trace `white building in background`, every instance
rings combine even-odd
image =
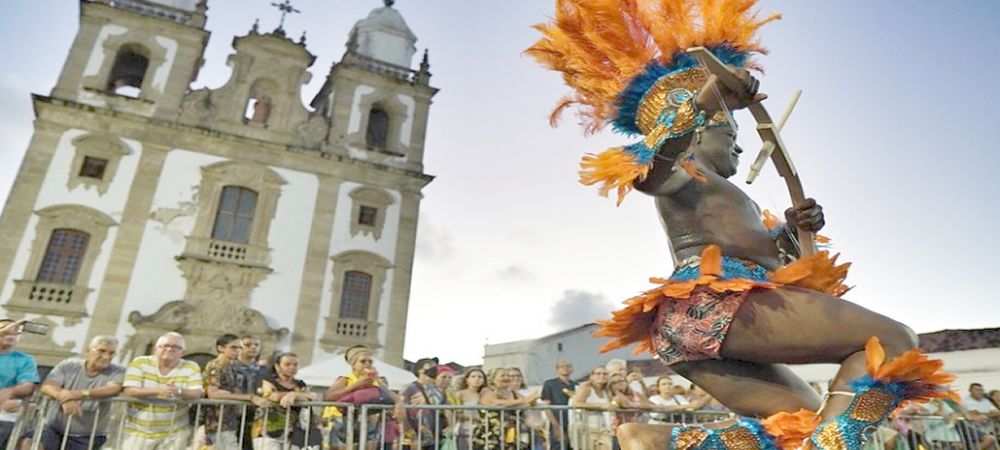
[[[486,345],[484,349],[483,369],[487,371],[499,367],[517,367],[523,370],[526,385],[540,385],[547,379],[555,377],[555,365],[558,360],[570,361],[574,367],[574,378],[585,377],[596,365],[603,365],[611,359],[633,360],[638,359],[649,359],[649,355],[633,355],[633,346],[601,354],[597,351],[607,340],[603,338],[592,337],[592,333],[599,328],[593,324],[587,324],[540,338]]]
[[[20,346],[48,366],[80,350],[94,335],[113,334],[125,341],[122,358],[147,353],[158,335],[175,330],[188,337],[188,354],[213,354],[216,335],[227,332],[260,336],[266,349],[290,348],[308,363],[326,359],[347,345],[362,343],[376,347],[379,359],[401,366],[421,189],[433,178],[423,172],[424,137],[432,95],[426,54],[416,70],[411,68],[416,38],[389,1],[352,29],[343,58],[331,68],[322,88],[308,107],[299,100],[314,59],[302,39],[291,40],[282,29],[262,33],[255,24],[248,34],[233,39],[232,76],[223,87],[192,90],[209,36],[205,27],[207,0],[87,0],[80,2],[80,27],[57,83],[49,95],[34,95],[35,130],[0,220],[0,302],[7,317],[24,317],[53,326],[48,336],[25,336]]]

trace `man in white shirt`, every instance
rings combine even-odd
[[[996,438],[991,434],[992,424],[1000,415],[1000,410],[985,396],[985,390],[981,384],[977,383],[972,383],[969,387],[969,396],[963,399],[962,404],[967,411],[967,417],[969,425],[970,436],[969,437],[972,442],[978,442],[978,448],[982,450],[993,446],[996,442]]]

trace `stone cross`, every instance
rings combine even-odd
[[[281,3],[271,3],[271,5],[277,8],[281,11],[281,18],[279,24],[278,30],[283,30],[283,24],[287,14],[298,13],[302,12],[293,7],[291,4],[291,0],[285,0]]]

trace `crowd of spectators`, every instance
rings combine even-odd
[[[387,380],[375,370],[373,352],[364,346],[349,347],[343,355],[351,368],[323,391],[313,391],[298,377],[299,359],[294,353],[279,353],[260,361],[260,341],[252,336],[221,335],[216,342],[217,356],[203,367],[184,358],[186,343],[182,334],[167,332],[156,341],[152,354],[133,358],[125,368],[112,362],[120,344],[113,336],[96,336],[89,342],[82,357],[65,359],[53,368],[41,383],[38,393],[48,407],[36,422],[23,419],[39,378],[33,356],[14,350],[22,321],[0,320],[0,443],[19,438],[21,450],[29,450],[34,440],[42,450],[100,449],[114,432],[118,448],[133,450],[231,449],[235,450],[332,449],[345,450],[352,434],[356,443],[364,432],[367,450],[399,449],[441,450],[618,450],[615,430],[623,423],[661,424],[715,420],[727,416],[729,411],[696,385],[680,386],[668,375],[650,382],[620,359],[592,368],[584,378],[573,378],[574,368],[567,360],[556,363],[554,376],[538,388],[526,387],[520,368],[467,369],[463,374],[431,357],[418,360],[412,368],[416,381],[395,392]],[[962,402],[938,400],[925,405],[910,405],[877,433],[878,450],[997,450],[996,425],[1000,419],[1000,391],[988,391],[974,382]],[[115,419],[110,399],[122,399],[120,417]],[[205,398],[215,401],[192,410],[192,400]],[[18,431],[18,421],[29,423]],[[823,388],[811,383],[820,395]]]

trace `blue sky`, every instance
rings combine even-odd
[[[842,0],[838,2],[760,1],[762,13],[781,12],[785,18],[764,28],[761,37],[771,54],[763,57],[762,90],[772,97],[765,103],[777,116],[796,88],[805,91],[783,134],[807,192],[826,207],[829,235],[844,259],[855,262],[849,281],[857,286],[846,298],[909,324],[918,331],[1000,326],[1000,308],[993,284],[999,254],[1000,184],[994,175],[1000,160],[998,94],[1000,3],[993,0],[939,1]],[[432,84],[442,89],[432,105],[425,160],[426,171],[438,177],[424,190],[405,356],[411,359],[432,354],[464,363],[477,363],[484,344],[540,336],[602,317],[618,301],[648,287],[647,277],[667,275],[672,268],[664,235],[650,199],[633,193],[620,208],[575,182],[578,156],[627,142],[608,132],[585,139],[570,114],[559,129],[549,128],[545,117],[565,90],[556,74],[543,70],[519,53],[538,37],[529,27],[552,13],[552,0],[398,0],[396,5],[418,37],[417,47],[430,49]],[[55,82],[77,28],[77,0],[38,0],[6,3],[2,31],[7,43],[0,51],[0,199],[4,199],[31,133],[30,92],[47,94]],[[285,20],[289,36],[307,31],[308,49],[318,57],[302,96],[306,102],[318,91],[332,62],[341,56],[350,26],[382,3],[375,0],[300,0],[294,3],[302,12]],[[258,16],[263,30],[273,29],[279,19],[269,0],[210,0],[208,28],[212,31],[205,64],[192,87],[220,87],[230,75],[225,63],[233,36],[245,34]],[[787,192],[770,166],[748,191],[763,207],[778,211],[788,206]],[[741,145],[748,151],[737,178],[741,179],[760,145],[749,116],[741,111]]]

